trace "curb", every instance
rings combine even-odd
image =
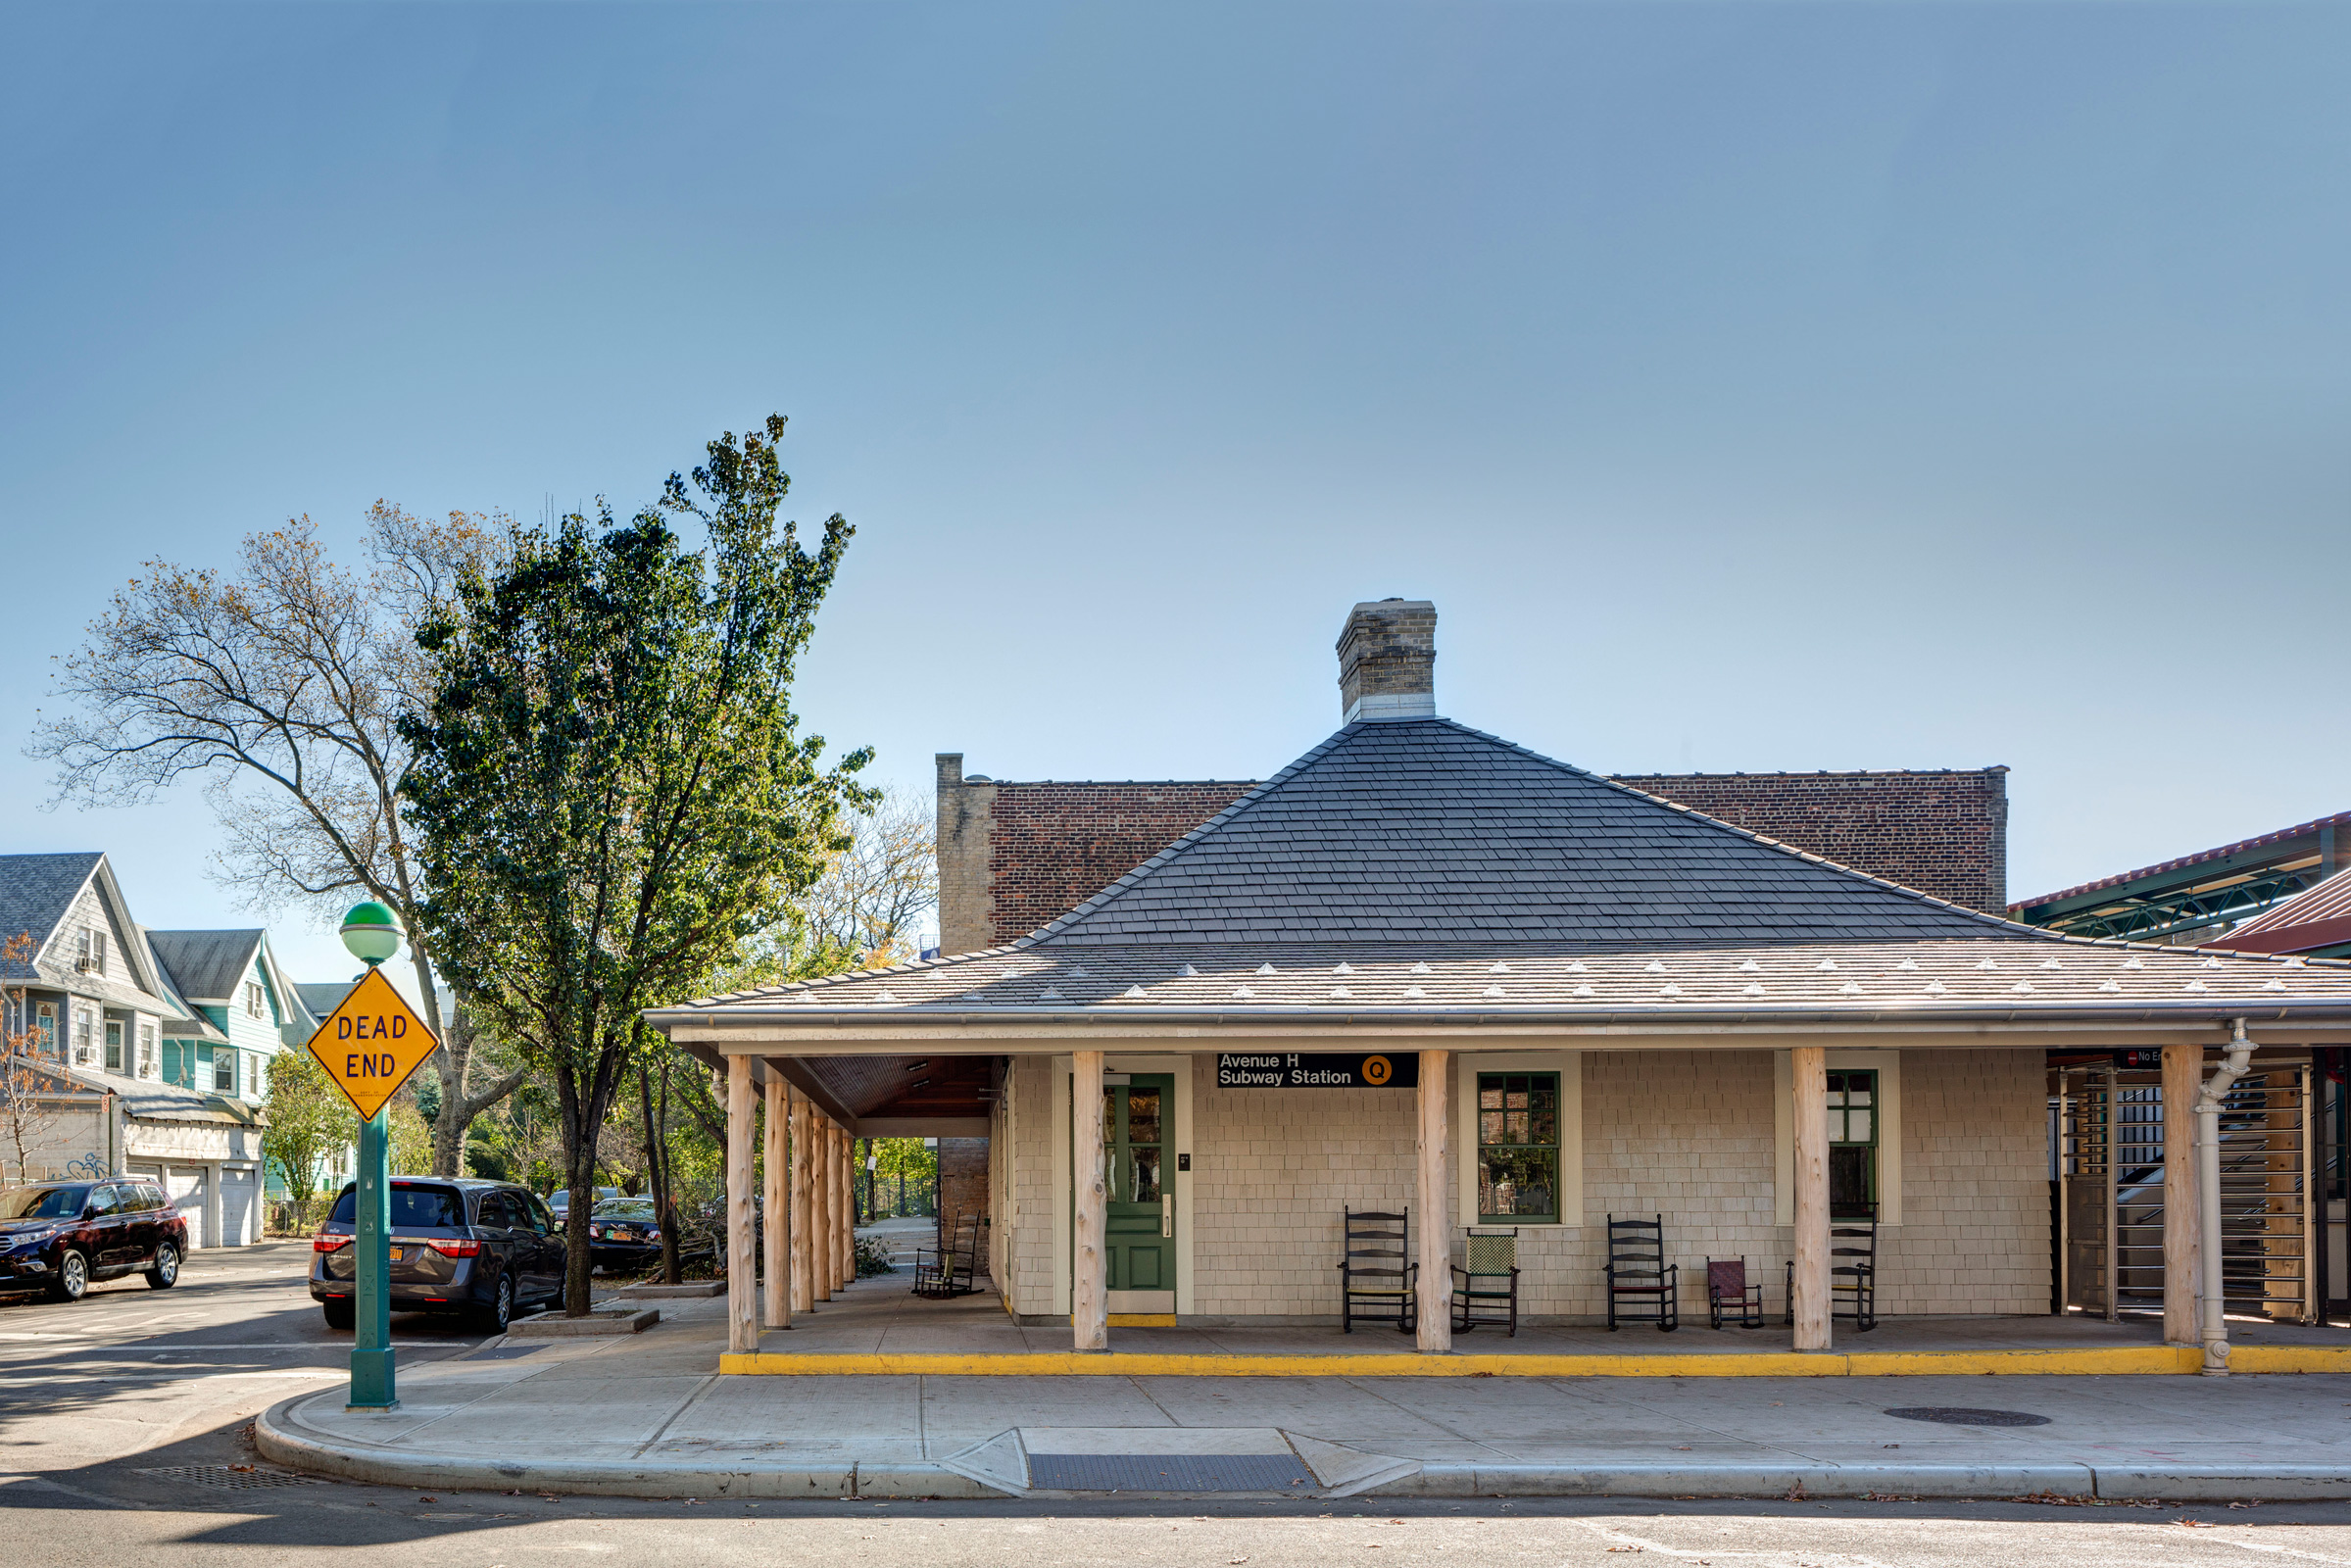
[[[834,1499],[857,1497],[918,1498],[1004,1498],[1008,1494],[935,1464],[842,1464],[729,1468],[685,1461],[617,1462],[586,1460],[546,1462],[410,1454],[328,1441],[291,1429],[291,1406],[310,1396],[297,1396],[269,1408],[254,1423],[256,1449],[270,1462],[308,1474],[368,1484],[426,1489],[505,1491],[521,1490],[571,1494],[667,1498],[674,1496]]]
[[[1897,1496],[2196,1501],[2351,1499],[2351,1466],[2114,1465],[2060,1463],[2029,1466],[1905,1465],[1428,1465],[1361,1491],[1364,1496],[1477,1497],[1587,1496],[1772,1498]],[[354,1482],[423,1489],[534,1491],[572,1494],[652,1497],[1014,1499],[1016,1494],[933,1463],[790,1465],[733,1468],[683,1461],[519,1461],[412,1454],[329,1441],[292,1429],[292,1406],[317,1395],[297,1395],[270,1407],[255,1421],[256,1446],[265,1458],[296,1471]],[[1034,1496],[1105,1499],[1098,1494],[1030,1494]],[[1162,1494],[1122,1493],[1138,1500]]]

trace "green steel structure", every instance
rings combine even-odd
[[[2312,888],[2338,870],[2337,836],[2351,850],[2351,811],[2014,904],[2007,910],[2013,919],[2082,937],[2198,943],[2217,940],[2226,930]]]

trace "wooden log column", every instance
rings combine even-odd
[[[786,1330],[792,1328],[788,1261],[791,1228],[788,1171],[788,1093],[783,1081],[771,1073],[764,1089],[762,1303],[764,1325]]]
[[[828,1237],[830,1221],[829,1138],[829,1124],[819,1112],[811,1118],[809,1160],[810,1166],[811,1202],[809,1225],[809,1260],[811,1287],[816,1302],[830,1301],[833,1294]]]
[[[855,1280],[854,1251],[854,1136],[844,1127],[839,1132],[836,1145],[836,1159],[839,1178],[839,1210],[836,1234],[836,1271],[839,1289],[845,1289]]]
[[[1830,1293],[1827,1092],[1824,1046],[1791,1049],[1793,1151],[1793,1281],[1792,1285],[1793,1349],[1824,1350],[1831,1348],[1832,1327]]]
[[[735,1352],[756,1351],[758,1344],[756,1265],[752,1214],[753,1106],[752,1063],[748,1056],[727,1057],[726,1146],[728,1350]]]
[[[1416,1152],[1416,1259],[1418,1266],[1416,1327],[1416,1347],[1423,1353],[1447,1353],[1452,1349],[1449,1195],[1447,1191],[1449,1132],[1448,1097],[1451,1052],[1423,1050],[1418,1054]]]
[[[1074,1348],[1080,1351],[1107,1350],[1106,1199],[1104,1156],[1103,1052],[1080,1051],[1073,1053],[1073,1141],[1074,1223],[1071,1300]]]
[[[814,1304],[811,1248],[812,1222],[810,1165],[810,1141],[813,1116],[811,1103],[796,1088],[786,1086],[791,1103],[790,1152],[793,1225],[790,1233],[791,1305],[795,1311],[810,1311]]]
[[[847,1287],[848,1277],[842,1265],[846,1228],[846,1190],[843,1178],[845,1161],[843,1152],[847,1139],[846,1130],[836,1123],[831,1128],[831,1141],[828,1148],[828,1196],[831,1225],[828,1234],[828,1266],[831,1271],[832,1289],[837,1295]]]
[[[2201,1044],[2171,1044],[2162,1049],[2162,1078],[2164,1160],[2163,1196],[2164,1335],[2167,1344],[2192,1347],[2200,1343],[2198,1293],[2200,1285],[2200,1217],[2196,1180],[2194,1106],[2201,1080],[2203,1050]]]

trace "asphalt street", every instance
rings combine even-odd
[[[252,1565],[317,1560],[412,1565],[420,1558],[489,1568],[596,1559],[675,1568],[774,1562],[1046,1565],[1122,1563],[1230,1568],[1340,1563],[1617,1564],[1632,1558],[1741,1568],[1927,1568],[2024,1565],[2351,1564],[2351,1504],[2054,1505],[2021,1500],[1730,1503],[1697,1499],[1123,1503],[618,1500],[491,1493],[428,1494],[295,1478],[258,1460],[244,1430],[260,1408],[341,1376],[348,1337],[329,1334],[302,1288],[308,1244],[281,1243],[239,1252],[199,1252],[173,1292],[154,1293],[138,1280],[97,1287],[76,1306],[0,1297],[0,1560],[16,1568],[85,1568],[90,1561]],[[481,1343],[464,1326],[406,1316],[393,1323],[404,1365],[450,1356]]]

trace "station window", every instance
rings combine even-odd
[[[1829,1196],[1833,1218],[1876,1217],[1879,1192],[1879,1114],[1876,1070],[1860,1071],[1831,1071],[1827,1073],[1829,1137]]]
[[[1557,1073],[1481,1074],[1478,1078],[1478,1184],[1480,1222],[1557,1222],[1559,1218],[1559,1081]]]

